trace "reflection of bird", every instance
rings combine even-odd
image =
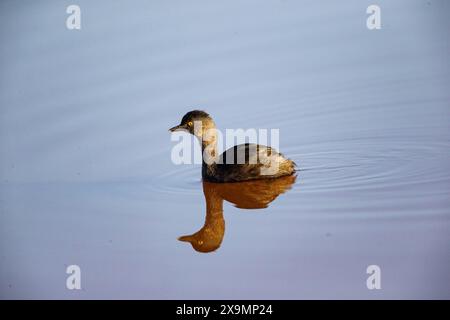
[[[262,145],[246,143],[235,146],[227,150],[220,156],[217,155],[217,136],[215,124],[210,116],[205,112],[196,110],[187,113],[182,119],[180,124],[170,129],[171,132],[185,130],[192,134],[198,138],[202,146],[203,163],[202,168],[202,175],[205,180],[213,182],[233,182],[258,179],[273,178],[294,174],[295,170],[295,163],[270,147]]]
[[[194,234],[180,237],[180,241],[190,242],[192,246],[196,251],[203,252],[210,252],[219,248],[222,242],[225,230],[225,221],[223,215],[223,200],[229,201],[239,208],[254,209],[265,208],[281,194],[289,190],[297,178],[294,174],[289,176],[271,179],[248,181],[233,183],[215,183],[203,181],[203,190],[206,202],[206,216],[204,226]]]

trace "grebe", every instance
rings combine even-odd
[[[184,130],[198,138],[202,146],[202,176],[205,181],[216,182],[235,182],[258,179],[276,178],[283,176],[292,175],[295,171],[295,163],[270,147],[257,144],[246,143],[235,146],[227,150],[217,158],[217,142],[216,127],[214,122],[210,115],[203,111],[195,110],[189,112],[183,116],[180,124],[168,130],[172,132]]]

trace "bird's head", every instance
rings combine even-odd
[[[170,132],[181,131],[186,131],[195,136],[201,138],[205,132],[209,129],[215,128],[215,124],[209,114],[203,111],[198,110],[194,110],[185,114],[182,119],[180,124],[169,129]]]
[[[178,238],[179,241],[188,242],[190,243],[195,251],[205,253],[212,252],[218,249],[222,242],[224,234],[224,222],[225,221],[221,220],[218,226],[213,228],[218,230],[212,230],[207,227],[204,227],[200,230],[194,234],[190,235],[182,236]]]

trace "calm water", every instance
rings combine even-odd
[[[69,32],[65,27],[67,1],[0,2],[0,111],[0,297],[5,298],[255,298],[450,298],[450,122],[449,3],[445,1],[376,1],[382,8],[382,30],[368,31],[365,10],[372,1],[303,1],[223,1],[219,3],[204,0],[184,2],[115,1],[77,1],[82,11],[82,30]],[[172,143],[167,129],[179,122],[183,114],[193,108],[203,108],[213,116],[219,128],[279,128],[281,151],[296,162],[301,169],[295,181],[263,209],[242,209],[224,200],[222,217],[213,220],[220,248],[211,253],[198,252],[177,237],[198,232],[208,216],[199,165],[175,165],[170,161]],[[66,266],[78,264],[82,271],[82,291],[66,290]],[[366,268],[375,263],[382,270],[382,290],[368,290]],[[253,204],[270,190],[277,194],[276,186],[254,193]]]

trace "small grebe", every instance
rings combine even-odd
[[[258,179],[276,178],[283,176],[292,175],[295,171],[295,163],[270,147],[262,145],[246,143],[235,146],[227,150],[217,158],[217,139],[215,123],[211,117],[204,111],[195,110],[187,113],[181,120],[181,124],[169,129],[171,132],[183,130],[188,132],[198,138],[202,146],[202,176],[204,180],[212,182],[234,182]]]

